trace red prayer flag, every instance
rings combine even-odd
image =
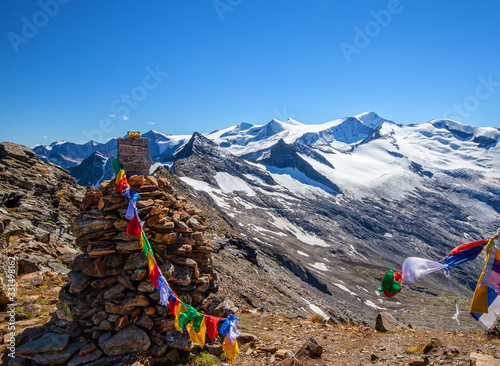
[[[214,342],[216,335],[217,337],[218,331],[218,326],[217,328],[218,323],[221,318],[212,316],[205,316],[205,321],[207,332],[207,334],[212,342]]]
[[[476,247],[477,246],[484,245],[488,242],[485,240],[481,240],[473,242],[464,244],[463,244],[453,249],[448,255],[448,257],[452,256],[460,252]]]
[[[126,176],[120,180],[118,184],[118,189],[120,193],[123,193],[124,189],[128,186],[128,182],[127,181]]]
[[[176,308],[179,303],[180,303],[177,297],[174,300],[174,297],[170,297],[169,300],[169,307],[171,314],[175,315],[176,311]]]
[[[127,233],[126,231],[127,236],[140,236],[142,231],[142,229],[140,225],[140,222],[137,214],[128,222],[127,229]]]
[[[150,280],[153,285],[155,288],[159,288],[159,280],[160,270],[157,265],[156,262],[150,275]]]

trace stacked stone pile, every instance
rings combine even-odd
[[[167,307],[159,305],[159,294],[148,279],[147,263],[138,238],[126,236],[127,221],[124,217],[129,201],[119,194],[113,181],[102,183],[97,189],[89,188],[82,202],[82,212],[76,219],[73,227],[76,243],[84,254],[78,256],[72,264],[68,282],[62,289],[59,295],[60,303],[57,317],[52,320],[52,325],[25,331],[20,340],[16,355],[39,364],[66,364],[75,366],[97,361],[121,362],[125,354],[146,351],[150,356],[175,358],[184,351],[190,351],[196,346],[189,339],[186,331],[180,332],[174,328],[174,318]],[[225,316],[229,313],[227,301],[222,302],[213,295],[219,283],[211,262],[212,242],[204,236],[205,227],[201,211],[174,192],[167,180],[163,178],[133,176],[128,178],[129,186],[142,197],[136,203],[143,229],[151,244],[157,262],[166,280],[183,302],[199,308],[204,308],[211,314]]]

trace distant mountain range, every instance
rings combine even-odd
[[[496,162],[500,130],[496,128],[484,128],[469,126],[449,120],[434,120],[423,124],[404,126],[382,118],[373,111],[317,125],[307,125],[290,119],[284,122],[273,119],[265,125],[255,125],[245,123],[203,135],[228,153],[250,162],[281,169],[294,168],[308,179],[333,191],[348,193],[357,197],[367,194],[380,194],[382,190],[391,197],[404,195],[419,185],[421,176],[431,178],[437,173],[436,179],[440,181],[469,173],[476,176],[491,171]],[[98,185],[102,180],[111,178],[112,172],[108,159],[117,156],[116,138],[104,144],[91,141],[81,145],[70,142],[55,142],[47,146],[38,145],[33,148],[38,157],[69,170],[81,185]],[[183,156],[186,144],[193,138],[189,135],[166,135],[156,131],[149,131],[142,136],[148,138],[150,155],[156,167],[163,163],[170,164]],[[495,189],[485,190],[482,199],[494,209],[498,209]],[[390,186],[402,178],[406,183],[394,191]]]
[[[195,133],[191,136],[176,136],[150,131],[142,135],[149,139],[149,149],[155,168],[164,164],[186,184],[202,195],[209,197],[231,225],[262,252],[266,253],[318,291],[329,294],[347,288],[362,287],[379,276],[382,268],[397,269],[406,257],[415,256],[438,260],[459,244],[485,238],[500,226],[500,130],[492,127],[481,128],[441,119],[415,125],[401,125],[380,117],[374,111],[317,125],[307,125],[290,119],[286,121],[273,120],[264,125],[244,123],[207,134]],[[90,142],[84,145],[62,142],[33,148],[38,156],[69,170],[81,185],[96,185],[113,175],[108,159],[116,155],[116,141],[112,140],[105,144]],[[383,308],[401,309],[403,305],[377,296],[375,290],[357,295],[360,301],[346,305],[354,316]],[[459,280],[457,292],[470,294],[478,279],[467,271],[480,272],[481,263],[474,263],[456,271]]]

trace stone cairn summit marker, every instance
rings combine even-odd
[[[17,344],[16,356],[25,362],[31,360],[31,365],[66,365],[75,366],[106,362],[111,365],[120,365],[130,360],[130,355],[139,352],[148,356],[172,359],[187,357],[196,344],[191,342],[186,331],[180,332],[174,328],[174,318],[167,307],[159,305],[159,294],[148,279],[147,263],[138,238],[126,236],[127,221],[124,217],[127,209],[128,200],[120,194],[113,180],[101,183],[98,188],[88,188],[80,212],[73,225],[73,231],[78,247],[83,251],[70,266],[69,281],[61,288],[57,313],[46,326],[25,329]],[[183,302],[196,307],[206,308],[213,307],[213,303],[205,304],[204,299],[218,288],[218,277],[212,266],[211,254],[214,244],[202,234],[208,229],[200,210],[175,193],[169,182],[165,178],[132,174],[128,180],[131,188],[141,196],[136,203],[140,219],[144,224],[143,229],[153,249],[156,260],[165,278]]]

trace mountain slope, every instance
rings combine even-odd
[[[272,186],[258,182],[242,187],[241,181],[229,174],[216,173],[215,179],[230,182],[219,190],[185,175],[196,176],[196,171],[182,171],[181,180],[199,191],[208,194],[219,208],[221,213],[244,238],[248,238],[263,254],[259,262],[270,259],[292,272],[295,276],[324,294],[333,294],[373,284],[387,268],[398,270],[406,257],[413,256],[435,259],[445,256],[453,247],[467,241],[482,238],[488,230],[470,219],[467,211],[448,199],[442,194],[422,191],[404,200],[386,200],[367,197],[361,201],[341,195],[335,196],[313,188],[300,187],[300,183],[276,179],[280,174],[269,173],[279,184]],[[436,276],[429,279],[423,287],[417,288],[417,298],[412,292],[398,295],[397,301],[379,297],[375,291],[356,293],[354,305],[348,298],[319,306],[324,312],[343,312],[345,317],[360,321],[374,317],[381,308],[407,312],[408,319],[412,324],[429,326],[423,318],[410,311],[414,306],[426,312],[420,301],[426,297],[425,293],[442,294],[444,278]],[[469,273],[480,273],[480,261],[455,271],[453,276],[455,291],[470,297],[476,278]],[[445,321],[446,312],[453,313],[452,306],[443,298],[436,324]],[[292,303],[301,303],[301,298],[291,298]],[[473,326],[466,316],[461,321]],[[447,327],[453,326],[453,322],[447,322]]]

